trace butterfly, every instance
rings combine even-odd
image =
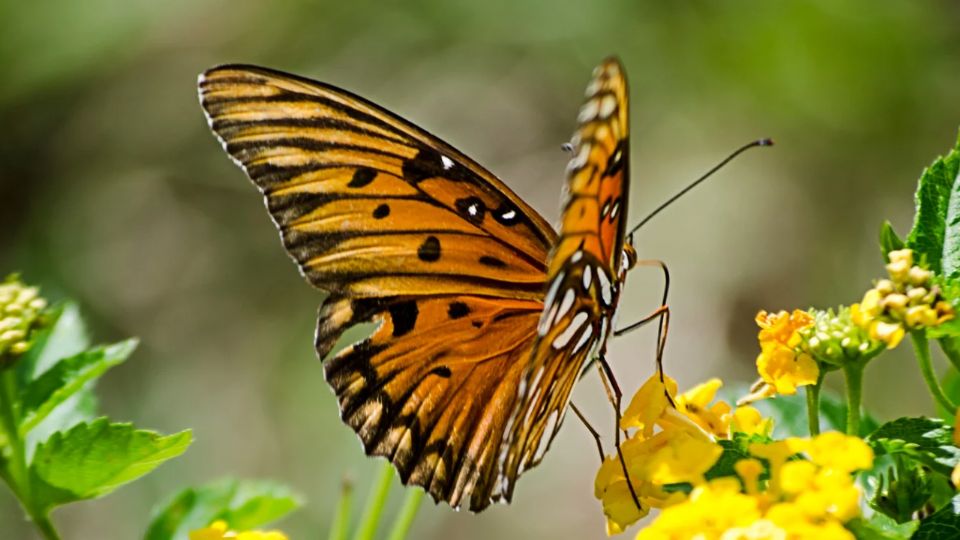
[[[327,380],[337,395],[342,420],[357,432],[367,454],[387,457],[394,465],[403,483],[421,486],[436,500],[480,512],[492,502],[509,501],[519,475],[539,463],[562,424],[573,386],[591,357],[605,347],[626,273],[636,257],[624,233],[628,194],[628,95],[624,67],[612,57],[595,68],[572,136],[559,235],[538,213],[495,176],[447,143],[371,102],[336,87],[262,67],[235,65],[216,66],[199,76],[199,98],[211,128],[227,152],[261,191],[286,249],[308,282],[328,293],[320,308],[315,344]],[[363,323],[376,323],[373,333],[326,358],[347,329]]]

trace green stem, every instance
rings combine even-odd
[[[923,333],[918,331],[912,331],[910,334],[921,373],[933,398],[942,406],[952,414],[956,414],[957,407],[946,394],[940,385],[932,364],[932,360],[928,341]]]
[[[417,513],[424,494],[423,490],[415,488],[409,488],[403,506],[398,515],[388,536],[388,540],[404,540],[406,537]]]
[[[393,468],[391,462],[385,462],[381,471],[380,476],[367,502],[361,522],[356,534],[353,540],[374,540],[380,519],[393,477]]]
[[[15,410],[14,397],[16,393],[16,375],[14,369],[0,369],[0,424],[6,435],[10,450],[8,463],[9,467],[5,474],[0,475],[8,484],[31,520],[47,540],[60,540],[60,536],[50,520],[47,512],[37,508],[32,500],[30,480],[26,462],[26,455],[25,441],[19,437],[17,414]]]
[[[821,373],[816,384],[805,386],[805,390],[807,409],[807,415],[809,432],[811,436],[817,436],[820,432],[819,403],[820,393],[820,389],[823,378]]]
[[[846,431],[847,435],[859,436],[860,415],[862,391],[862,378],[865,362],[859,362],[850,362],[844,365],[843,369],[845,377],[845,383],[847,406]]]
[[[352,504],[352,484],[346,479],[344,479],[341,490],[341,496],[337,506],[335,517],[330,529],[329,540],[346,540],[349,532],[351,508]]]

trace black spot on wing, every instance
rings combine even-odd
[[[459,213],[470,222],[475,224],[479,224],[483,222],[487,209],[483,201],[479,197],[473,196],[457,199],[455,205]]]
[[[418,256],[422,261],[429,262],[434,262],[439,260],[441,252],[441,246],[438,238],[434,236],[428,236],[418,249]]]
[[[347,186],[351,188],[361,188],[367,186],[373,181],[377,174],[375,170],[365,167],[361,167],[356,170]]]
[[[389,205],[384,203],[379,205],[373,212],[373,217],[377,219],[382,219],[386,217],[390,214],[390,209]]]
[[[431,375],[435,375],[439,376],[443,378],[449,378],[452,374],[450,368],[446,366],[438,366],[434,368],[428,373]]]
[[[414,329],[419,312],[416,301],[410,300],[390,305],[389,310],[393,327],[392,335],[395,337],[400,337],[408,333]]]
[[[490,267],[503,268],[507,266],[505,262],[498,258],[490,256],[484,255],[479,258],[480,263]]]
[[[448,315],[450,319],[458,319],[468,315],[471,311],[465,302],[455,301],[449,304],[448,311]]]

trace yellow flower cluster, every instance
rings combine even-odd
[[[10,279],[0,284],[0,367],[2,367],[2,359],[4,355],[9,354],[15,356],[24,353],[29,347],[29,332],[37,323],[40,313],[47,305],[45,300],[39,296],[37,288],[27,286],[15,279]]]
[[[802,342],[801,331],[814,326],[814,317],[808,312],[801,310],[794,310],[791,314],[783,310],[773,315],[761,310],[755,318],[760,330],[758,337],[761,351],[757,358],[757,366],[762,382],[752,393],[740,402],[750,402],[777,394],[795,394],[798,387],[817,383],[820,372],[817,363],[812,356],[801,347]]]
[[[937,286],[932,283],[933,275],[931,271],[914,264],[912,249],[904,249],[889,252],[889,263],[886,268],[890,279],[881,279],[864,296],[861,302],[850,307],[853,322],[868,331],[871,338],[884,342],[889,349],[896,347],[904,337],[906,331],[935,326],[953,318],[955,314],[952,306],[942,296]]]
[[[662,508],[682,502],[686,497],[682,492],[665,489],[666,485],[686,482],[697,485],[705,482],[704,474],[715,464],[723,449],[715,442],[715,438],[729,438],[732,431],[769,434],[771,427],[770,420],[763,420],[759,412],[751,407],[732,408],[724,402],[711,403],[722,383],[717,378],[677,396],[677,383],[666,376],[663,382],[655,375],[643,385],[631,401],[621,420],[621,430],[636,430],[631,437],[620,446],[630,478],[629,486],[618,456],[609,456],[602,464],[595,479],[595,496],[601,500],[606,517],[608,534],[618,534],[627,526],[645,516],[651,508]],[[640,503],[638,507],[630,491],[631,484]]]
[[[279,531],[249,531],[239,532],[231,531],[225,521],[221,520],[217,520],[207,527],[189,532],[189,540],[288,540],[287,536],[283,533]]]
[[[749,451],[754,457],[766,459],[770,467],[770,476],[764,487],[760,478],[764,468],[759,460],[752,458],[742,460],[735,465],[739,478],[722,477],[695,486],[689,497],[664,509],[654,522],[638,534],[637,540],[709,539],[802,539],[809,538],[853,540],[854,536],[842,525],[860,515],[860,491],[854,483],[852,472],[872,467],[873,453],[861,439],[830,431],[811,439],[792,438],[783,441],[750,444]]]

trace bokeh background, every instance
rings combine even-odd
[[[355,91],[434,132],[489,167],[550,220],[556,220],[566,158],[559,145],[568,138],[591,67],[609,53],[619,54],[631,75],[633,124],[631,222],[636,220],[740,144],[763,135],[775,138],[778,146],[747,154],[645,227],[636,238],[640,256],[667,260],[673,273],[672,321],[666,368],[684,387],[712,376],[746,383],[754,377],[756,310],[852,303],[882,270],[875,235],[884,218],[904,233],[910,224],[914,183],[924,165],[953,145],[960,122],[960,5],[953,1],[611,2],[504,1],[306,2],[53,0],[0,3],[0,62],[4,73],[0,96],[0,274],[17,270],[51,297],[79,299],[97,342],[139,335],[143,344],[131,360],[106,376],[98,391],[108,415],[165,432],[194,428],[196,441],[186,455],[109,497],[56,511],[54,518],[69,539],[124,539],[140,537],[153,505],[179,488],[227,475],[276,478],[304,493],[308,505],[279,525],[297,539],[324,538],[343,477],[350,477],[362,497],[380,463],[364,457],[354,434],[341,423],[311,345],[319,294],[304,283],[284,253],[257,193],[210,136],[196,98],[196,75],[213,64],[245,61],[291,71]],[[597,460],[592,440],[570,419],[544,463],[521,480],[514,503],[473,515],[426,502],[413,528],[413,538],[603,538],[603,518],[591,491]],[[867,374],[866,402],[879,418],[932,412],[932,406],[908,353],[885,356]],[[632,392],[653,370],[653,330],[644,330],[612,343],[610,357],[623,385]],[[656,308],[662,280],[656,270],[639,269],[630,276],[620,320],[631,320]],[[575,390],[574,400],[602,425],[611,422],[599,382],[591,375]],[[0,492],[0,535],[5,539],[33,538],[11,496]]]

